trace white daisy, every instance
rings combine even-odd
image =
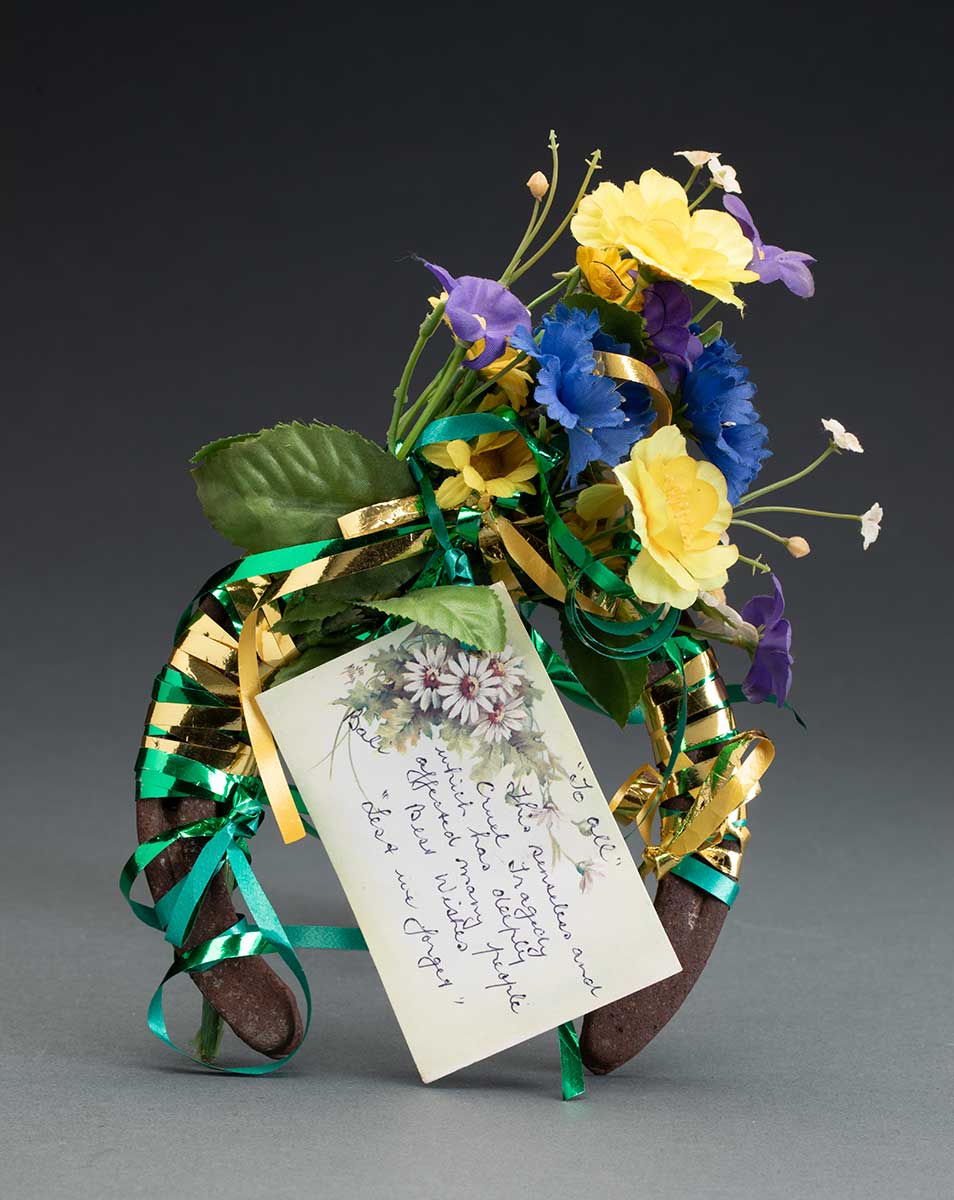
[[[830,419],[822,419],[822,426],[832,435],[832,439],[836,447],[840,449],[863,454],[863,448],[857,436],[847,431],[839,421]]]
[[[405,662],[404,685],[405,690],[410,693],[412,699],[424,712],[441,707],[441,701],[438,691],[440,683],[440,676],[446,661],[446,648],[439,643],[416,650],[411,660]]]
[[[507,644],[502,651],[487,655],[487,661],[491,674],[496,681],[500,690],[511,696],[515,693],[520,685],[524,682],[525,676],[522,666],[522,659],[515,656],[511,645]]]
[[[881,522],[884,514],[881,504],[876,502],[860,517],[863,542],[863,549],[867,550],[877,539],[879,535]]]
[[[487,659],[481,655],[462,651],[447,666],[440,676],[438,690],[443,709],[448,715],[468,724],[475,724],[483,712],[489,709],[499,697],[499,687],[491,674]]]
[[[500,741],[509,741],[513,733],[523,725],[526,717],[526,712],[522,701],[498,694],[491,706],[483,711],[475,727],[475,734],[492,743]]]

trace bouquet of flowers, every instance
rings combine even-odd
[[[736,172],[713,151],[678,151],[688,176],[682,181],[650,168],[626,183],[594,182],[601,154],[594,151],[570,207],[556,220],[558,143],[550,134],[551,171],[529,177],[530,221],[498,279],[462,274],[420,259],[432,293],[400,379],[382,446],[335,425],[291,423],[214,442],[196,453],[193,472],[206,517],[247,556],[208,582],[180,624],[174,652],[157,680],[138,766],[140,847],[124,871],[124,891],[145,870],[157,906],[133,906],[178,949],[170,973],[191,973],[206,998],[198,1057],[213,1060],[220,1019],[278,1063],[298,1047],[304,1028],[292,995],[261,957],[279,953],[306,988],[296,945],[362,945],[357,930],[294,935],[279,923],[248,866],[247,842],[269,804],[287,841],[308,831],[254,699],[262,689],[339,656],[408,620],[443,636],[375,669],[393,679],[393,704],[371,716],[392,740],[424,736],[437,713],[479,754],[508,760],[530,775],[548,752],[531,719],[534,696],[503,640],[500,603],[489,583],[506,585],[558,690],[619,723],[647,725],[655,761],[637,769],[611,802],[619,821],[644,840],[642,871],[660,878],[657,906],[683,962],[683,976],[659,985],[619,1042],[620,1009],[586,1018],[583,1057],[598,1072],[623,1062],[670,1017],[702,969],[735,892],[748,834],[746,808],[773,753],[765,733],[736,729],[733,703],[788,705],[793,660],[782,586],[758,542],[798,559],[811,552],[805,537],[772,526],[793,516],[855,521],[866,550],[878,536],[882,512],[877,502],[860,514],[828,513],[766,501],[835,457],[863,452],[859,440],[832,417],[821,421],[826,439],[814,461],[788,479],[763,480],[770,435],[755,406],[756,387],[714,309],[742,310],[741,286],[779,282],[800,298],[813,295],[812,256],[765,243],[742,197]],[[520,282],[568,233],[573,241],[542,293],[525,301]],[[724,683],[711,644],[735,646],[745,657],[738,685]],[[552,646],[536,617],[547,608],[557,613],[561,641]],[[730,576],[734,594],[756,575],[768,577],[757,595],[728,603]],[[230,904],[236,883],[257,923],[245,926]],[[149,1015],[154,1030],[169,1041],[158,992]],[[442,343],[445,357],[423,381],[424,358]],[[361,712],[364,683],[355,676],[347,704]]]

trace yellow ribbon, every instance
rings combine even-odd
[[[672,409],[671,402],[658,377],[652,369],[634,357],[608,352],[596,352],[595,357],[597,366],[596,373],[622,381],[636,382],[647,388],[657,415],[656,420],[651,428],[652,433],[661,427],[672,423]]]

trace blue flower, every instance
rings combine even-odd
[[[704,455],[721,470],[727,481],[729,503],[736,504],[760,471],[762,461],[771,454],[766,445],[768,432],[751,402],[757,387],[748,380],[748,369],[738,364],[740,358],[733,345],[723,338],[719,338],[703,351],[685,377],[682,392],[686,420]]]
[[[574,486],[582,470],[591,462],[600,461],[612,466],[618,464],[649,426],[639,418],[640,399],[635,398],[633,419],[627,410],[627,400],[612,379],[595,374],[594,341],[601,336],[597,313],[558,304],[553,314],[544,316],[539,344],[526,327],[519,327],[510,338],[510,345],[540,362],[534,398],[543,405],[548,415],[567,429],[569,445],[568,486]],[[649,405],[650,425],[654,416]]]

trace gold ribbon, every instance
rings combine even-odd
[[[642,705],[658,766],[643,765],[621,785],[609,806],[622,819],[635,822],[646,845],[641,872],[662,878],[687,855],[696,854],[720,872],[737,881],[748,836],[746,805],[760,792],[760,780],[774,758],[774,745],[760,729],[737,733],[714,653],[708,649],[686,661],[683,674],[675,671],[645,689]],[[677,756],[673,773],[661,795],[662,769],[671,754],[671,743],[666,728],[675,722],[684,686],[687,690],[687,723],[683,749]],[[651,842],[653,818],[662,801],[667,811],[661,816],[659,843]]]
[[[661,427],[672,423],[672,409],[671,402],[655,372],[645,364],[633,357],[604,351],[595,353],[596,365],[596,373],[625,382],[636,382],[646,387],[649,392],[657,417],[651,428],[652,433]]]

